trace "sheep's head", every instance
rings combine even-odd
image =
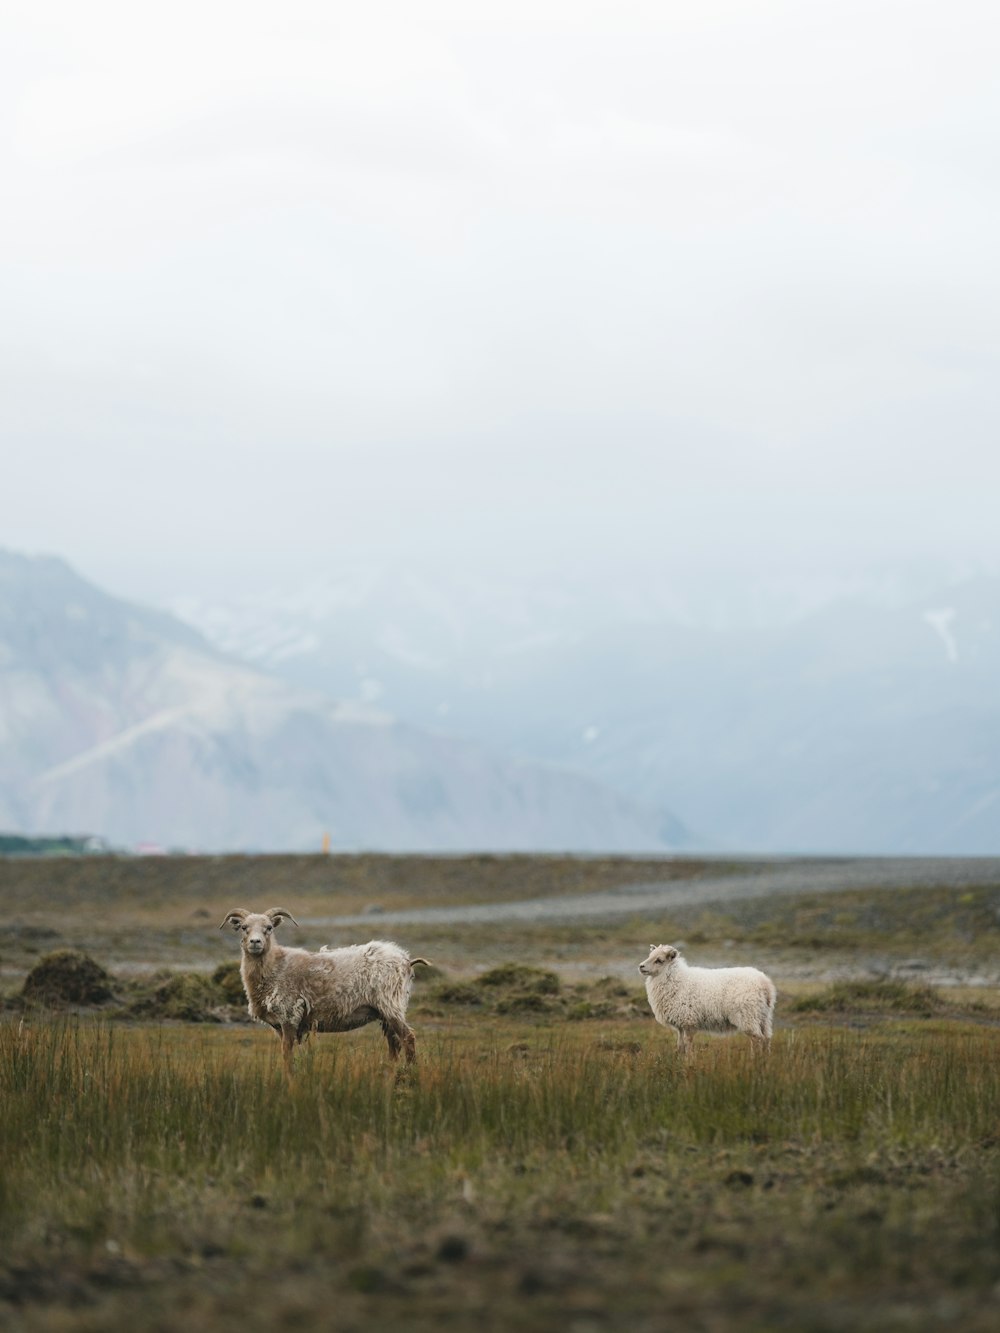
[[[250,957],[259,958],[264,956],[270,948],[272,932],[285,918],[298,925],[291,913],[283,909],[272,908],[261,914],[252,913],[241,907],[228,913],[220,927],[223,930],[227,924],[240,934],[240,942],[243,953]]]
[[[651,945],[649,955],[645,961],[639,965],[638,971],[645,976],[649,977],[658,975],[673,964],[679,956],[678,950],[672,946],[664,945]]]

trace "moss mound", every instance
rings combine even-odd
[[[212,974],[211,979],[213,983],[221,992],[226,1003],[237,1005],[242,1005],[247,1002],[240,972],[240,963],[230,962],[218,966]]]
[[[510,995],[502,998],[496,1003],[496,1011],[501,1014],[515,1014],[538,1015],[550,1013],[562,1008],[557,1003],[543,994],[536,992],[528,991]]]
[[[153,990],[134,1001],[129,1010],[135,1017],[173,1019],[191,1022],[220,1022],[224,1015],[218,1011],[226,1005],[223,993],[212,979],[196,973],[177,973],[158,980]]]
[[[544,1013],[558,1007],[557,997],[562,987],[558,976],[552,972],[519,964],[504,964],[487,972],[470,982],[444,982],[437,985],[429,997],[432,1001],[441,1004],[491,1010],[498,1013]]]
[[[21,993],[25,999],[51,1006],[98,1006],[114,999],[111,976],[97,962],[80,950],[64,949],[44,955],[26,977]]]
[[[916,985],[899,980],[884,979],[872,981],[859,980],[836,982],[819,994],[800,998],[789,1005],[792,1012],[809,1013],[856,1013],[882,1011],[930,1017],[946,1008],[943,998],[932,986]]]
[[[436,987],[431,993],[431,997],[435,1002],[453,1005],[476,1007],[483,1006],[485,999],[483,992],[474,985],[459,982],[442,984]]]
[[[481,975],[476,982],[478,986],[494,990],[514,991],[539,995],[555,995],[560,991],[561,985],[559,977],[553,972],[524,965],[511,963],[499,966]]]
[[[571,1019],[596,1019],[649,1017],[650,1013],[645,994],[630,988],[614,977],[605,976],[593,981],[564,984],[555,972],[516,963],[507,963],[494,968],[473,979],[446,981],[436,986],[425,998],[430,1004],[477,1009],[481,1012],[527,1017],[562,1014]]]
[[[652,1017],[645,992],[627,986],[616,977],[604,976],[592,982],[578,985],[575,989],[575,1002],[567,1009],[567,1016],[575,1020],[631,1017],[644,1018]]]

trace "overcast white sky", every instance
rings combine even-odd
[[[867,569],[1000,567],[998,353],[1000,349],[1000,82],[996,77],[1000,11],[991,3],[700,0],[683,3],[454,3],[128,3],[1,0],[0,422],[5,460],[0,495],[0,546],[59,553],[111,590],[138,597],[234,589],[273,574],[295,580],[378,550],[556,572],[742,589],[781,576],[848,581]]]

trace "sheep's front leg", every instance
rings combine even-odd
[[[286,1076],[290,1084],[292,1080],[293,1051],[297,1036],[297,1027],[288,1023],[282,1023],[280,1031],[282,1054]]]
[[[692,1054],[693,1040],[693,1034],[689,1031],[678,1028],[678,1050],[682,1059],[686,1059]]]
[[[397,1060],[401,1051],[405,1053],[406,1064],[412,1064],[415,1059],[415,1034],[406,1023],[397,1018],[382,1017],[382,1028],[387,1041],[390,1057],[393,1061]]]

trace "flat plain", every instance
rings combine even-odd
[[[389,1321],[408,1329],[858,1330],[996,1327],[1000,1305],[1000,863],[640,860],[555,857],[345,857],[0,859],[0,895],[8,924],[0,987],[0,1326],[20,1330],[366,1328]],[[217,927],[229,908],[277,905],[297,916],[284,941],[314,948],[386,935],[436,963],[417,983],[409,1015],[418,1035],[418,1068],[401,1078],[389,1067],[378,1028],[315,1038],[298,1054],[294,1087],[285,1086],[273,1033],[245,1022],[234,986],[235,938]],[[755,1059],[742,1037],[699,1037],[691,1064],[678,1062],[673,1035],[652,1022],[636,968],[652,942],[682,942],[690,961],[763,966],[780,988],[775,1040],[767,1060]],[[94,996],[23,993],[44,960],[86,953],[105,970]]]

